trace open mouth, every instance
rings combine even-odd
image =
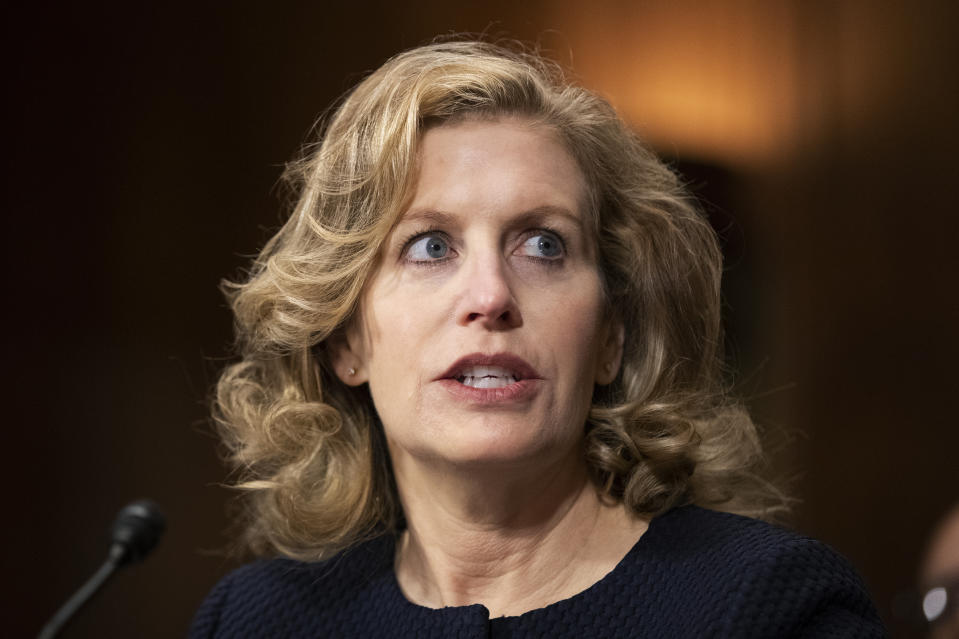
[[[455,378],[460,383],[469,387],[487,389],[502,388],[520,381],[522,378],[518,373],[501,367],[493,366],[471,366],[461,371]]]
[[[542,378],[533,366],[519,356],[506,352],[489,354],[483,353],[473,353],[460,358],[435,379],[457,400],[472,406],[522,405],[531,401],[540,391]]]
[[[479,389],[492,389],[508,387],[523,381],[539,379],[539,375],[533,367],[520,357],[507,353],[487,354],[475,353],[463,357],[452,364],[437,380],[451,380],[467,387]]]

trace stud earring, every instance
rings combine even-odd
[[[356,373],[357,372],[355,368],[351,367],[348,369],[348,373],[350,376],[354,376]]]

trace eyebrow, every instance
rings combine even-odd
[[[583,219],[565,207],[553,205],[542,205],[522,212],[510,222],[515,225],[520,226],[550,217],[561,217],[574,225],[581,231],[586,231]],[[403,214],[398,222],[397,226],[409,223],[427,222],[443,226],[455,224],[457,216],[451,213],[432,209],[414,209]]]
[[[417,209],[419,210],[408,211],[402,214],[396,224],[398,226],[408,223],[423,222],[428,222],[443,226],[450,224],[456,219],[453,214],[437,210],[429,209]]]
[[[522,223],[528,223],[537,220],[551,217],[564,219],[581,231],[585,231],[584,222],[583,217],[562,206],[544,205],[529,210],[522,213],[517,217],[517,222]]]

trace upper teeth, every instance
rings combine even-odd
[[[518,377],[514,372],[500,367],[492,366],[474,366],[462,370],[457,377],[458,381],[463,384],[468,386],[480,388],[493,388],[500,387],[515,383]]]

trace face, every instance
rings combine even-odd
[[[421,140],[418,178],[411,202],[384,245],[380,267],[367,286],[359,313],[333,363],[342,380],[351,384],[368,383],[394,459],[462,464],[567,459],[580,447],[594,386],[611,382],[618,370],[623,335],[607,319],[586,202],[586,184],[577,164],[551,130],[520,119],[506,118],[494,120],[470,120],[429,129]]]

